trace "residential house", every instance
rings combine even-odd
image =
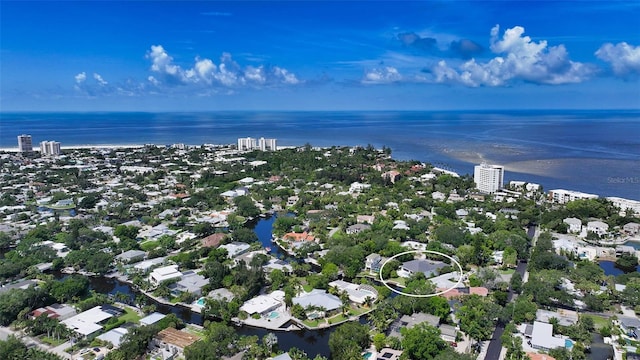
[[[202,288],[210,282],[203,276],[193,271],[186,271],[182,276],[180,280],[170,286],[173,295],[177,296],[181,293],[188,292],[200,297]]]
[[[558,324],[564,326],[568,326],[576,324],[578,321],[578,313],[574,311],[562,309],[558,309],[555,311],[551,311],[540,309],[538,309],[536,313],[536,320],[540,322],[549,323],[551,318],[555,318],[558,320]]]
[[[589,221],[587,224],[587,231],[591,231],[601,236],[605,235],[608,232],[609,228],[608,224],[605,223],[601,221]]]
[[[582,229],[582,222],[580,219],[574,218],[567,218],[563,220],[563,223],[567,224],[568,228],[569,233],[580,233]]]
[[[346,228],[346,234],[353,235],[353,234],[357,234],[363,231],[371,229],[371,225],[365,224],[355,224]]]
[[[153,339],[150,346],[156,348],[160,352],[154,359],[171,360],[184,357],[184,349],[201,339],[199,336],[169,327],[159,332]]]
[[[35,318],[44,315],[56,319],[60,321],[67,319],[77,314],[76,309],[70,306],[58,304],[54,304],[43,308],[39,308],[33,311],[29,315],[30,317]]]
[[[146,326],[154,324],[163,319],[167,316],[167,315],[156,312],[153,313],[139,320],[139,323]]]
[[[120,262],[126,264],[137,262],[144,260],[146,253],[145,251],[137,250],[128,250],[116,256],[115,259]]]
[[[103,328],[102,324],[107,320],[115,316],[119,316],[123,311],[110,305],[104,305],[100,306],[97,306],[60,322],[66,326],[66,327],[82,337],[86,337],[96,333]]]
[[[385,180],[387,180],[394,184],[397,180],[399,180],[401,176],[400,172],[399,172],[395,170],[390,170],[392,171],[388,171],[381,174],[381,177]]]
[[[232,259],[244,253],[250,249],[250,245],[245,243],[237,242],[233,242],[228,244],[222,245],[219,247],[226,249],[228,254],[228,258]]]
[[[375,217],[372,215],[357,215],[356,218],[356,222],[358,223],[369,224],[373,224]]]
[[[201,246],[205,248],[211,248],[211,247],[215,248],[219,246],[228,235],[224,233],[215,233],[206,237],[201,240]]]
[[[411,315],[404,315],[393,323],[392,323],[390,327],[389,336],[393,336],[401,339],[402,337],[400,330],[401,328],[405,328],[410,329],[421,323],[426,323],[431,326],[438,327],[440,321],[439,317],[430,314],[422,313],[415,313]]]
[[[118,327],[98,336],[97,339],[111,343],[115,348],[119,347],[128,331],[127,329],[122,327]]]
[[[377,356],[375,360],[399,360],[401,356],[403,353],[403,351],[390,348],[384,348],[379,351]],[[369,360],[373,360],[375,359],[371,359]]]
[[[626,234],[631,235],[635,235],[640,233],[640,223],[628,223],[623,226],[623,230]]]
[[[351,283],[341,280],[336,280],[329,283],[328,285],[337,288],[341,292],[346,292],[351,302],[362,305],[367,302],[368,299],[373,302],[377,297],[378,292],[375,288],[370,285],[364,284],[355,284]]]
[[[419,272],[424,274],[428,278],[437,275],[438,271],[448,265],[443,262],[423,259],[416,259],[403,263],[401,267],[398,271],[398,276],[407,278]]]
[[[384,258],[378,254],[374,253],[372,253],[365,258],[365,270],[368,270],[375,273],[379,272],[381,267],[386,259],[387,258]]]
[[[456,340],[458,332],[456,327],[446,324],[441,324],[439,327],[441,334],[440,336],[442,340],[446,341],[447,342],[456,342]]]
[[[149,278],[152,284],[157,285],[165,281],[174,279],[181,278],[183,274],[178,270],[178,265],[171,265],[163,267],[157,268],[152,271]]]
[[[264,295],[260,295],[249,300],[244,303],[240,308],[240,310],[245,312],[250,315],[257,314],[261,315],[265,315],[270,312],[282,306],[282,302],[280,301],[270,294],[266,294]]]
[[[314,289],[310,292],[301,294],[300,296],[293,298],[293,303],[301,305],[304,308],[313,307],[320,308],[324,309],[325,314],[320,315],[323,316],[329,313],[335,313],[340,309],[342,305],[342,301],[336,296],[328,293],[324,290]]]
[[[568,344],[566,340],[562,338],[553,336],[553,328],[552,324],[535,321],[533,325],[531,336],[531,346],[536,349],[541,349],[547,351],[552,349],[565,347]]]

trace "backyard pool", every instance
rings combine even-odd
[[[269,313],[267,317],[270,319],[274,319],[280,316],[279,312],[273,311]]]
[[[573,346],[573,342],[569,339],[565,339],[565,348],[566,348],[570,350]]]
[[[204,307],[206,303],[206,299],[203,297],[199,298],[195,303],[196,305],[200,307]]]

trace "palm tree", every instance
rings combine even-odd
[[[266,347],[267,346],[269,350],[269,351],[273,351],[273,347],[278,344],[278,339],[276,335],[271,332],[264,336],[263,341]]]
[[[349,308],[350,306],[350,301],[348,293],[346,291],[342,291],[344,292],[340,293],[340,299],[342,302],[341,311],[342,309],[343,316]]]

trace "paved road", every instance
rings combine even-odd
[[[500,358],[500,354],[502,350],[502,347],[500,338],[504,331],[504,325],[498,324],[495,329],[486,352],[484,359],[487,360],[497,360]],[[516,270],[523,278],[526,270],[527,263],[519,262],[518,263]],[[529,228],[528,237],[535,238],[536,228]],[[514,296],[514,292],[509,289],[507,300],[507,302],[511,302]]]

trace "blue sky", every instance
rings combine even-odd
[[[208,1],[179,2],[161,1],[89,2],[58,1],[0,1],[0,106],[2,111],[191,111],[214,110],[407,110],[640,108],[640,5],[638,1],[468,1],[284,1],[230,2]]]

